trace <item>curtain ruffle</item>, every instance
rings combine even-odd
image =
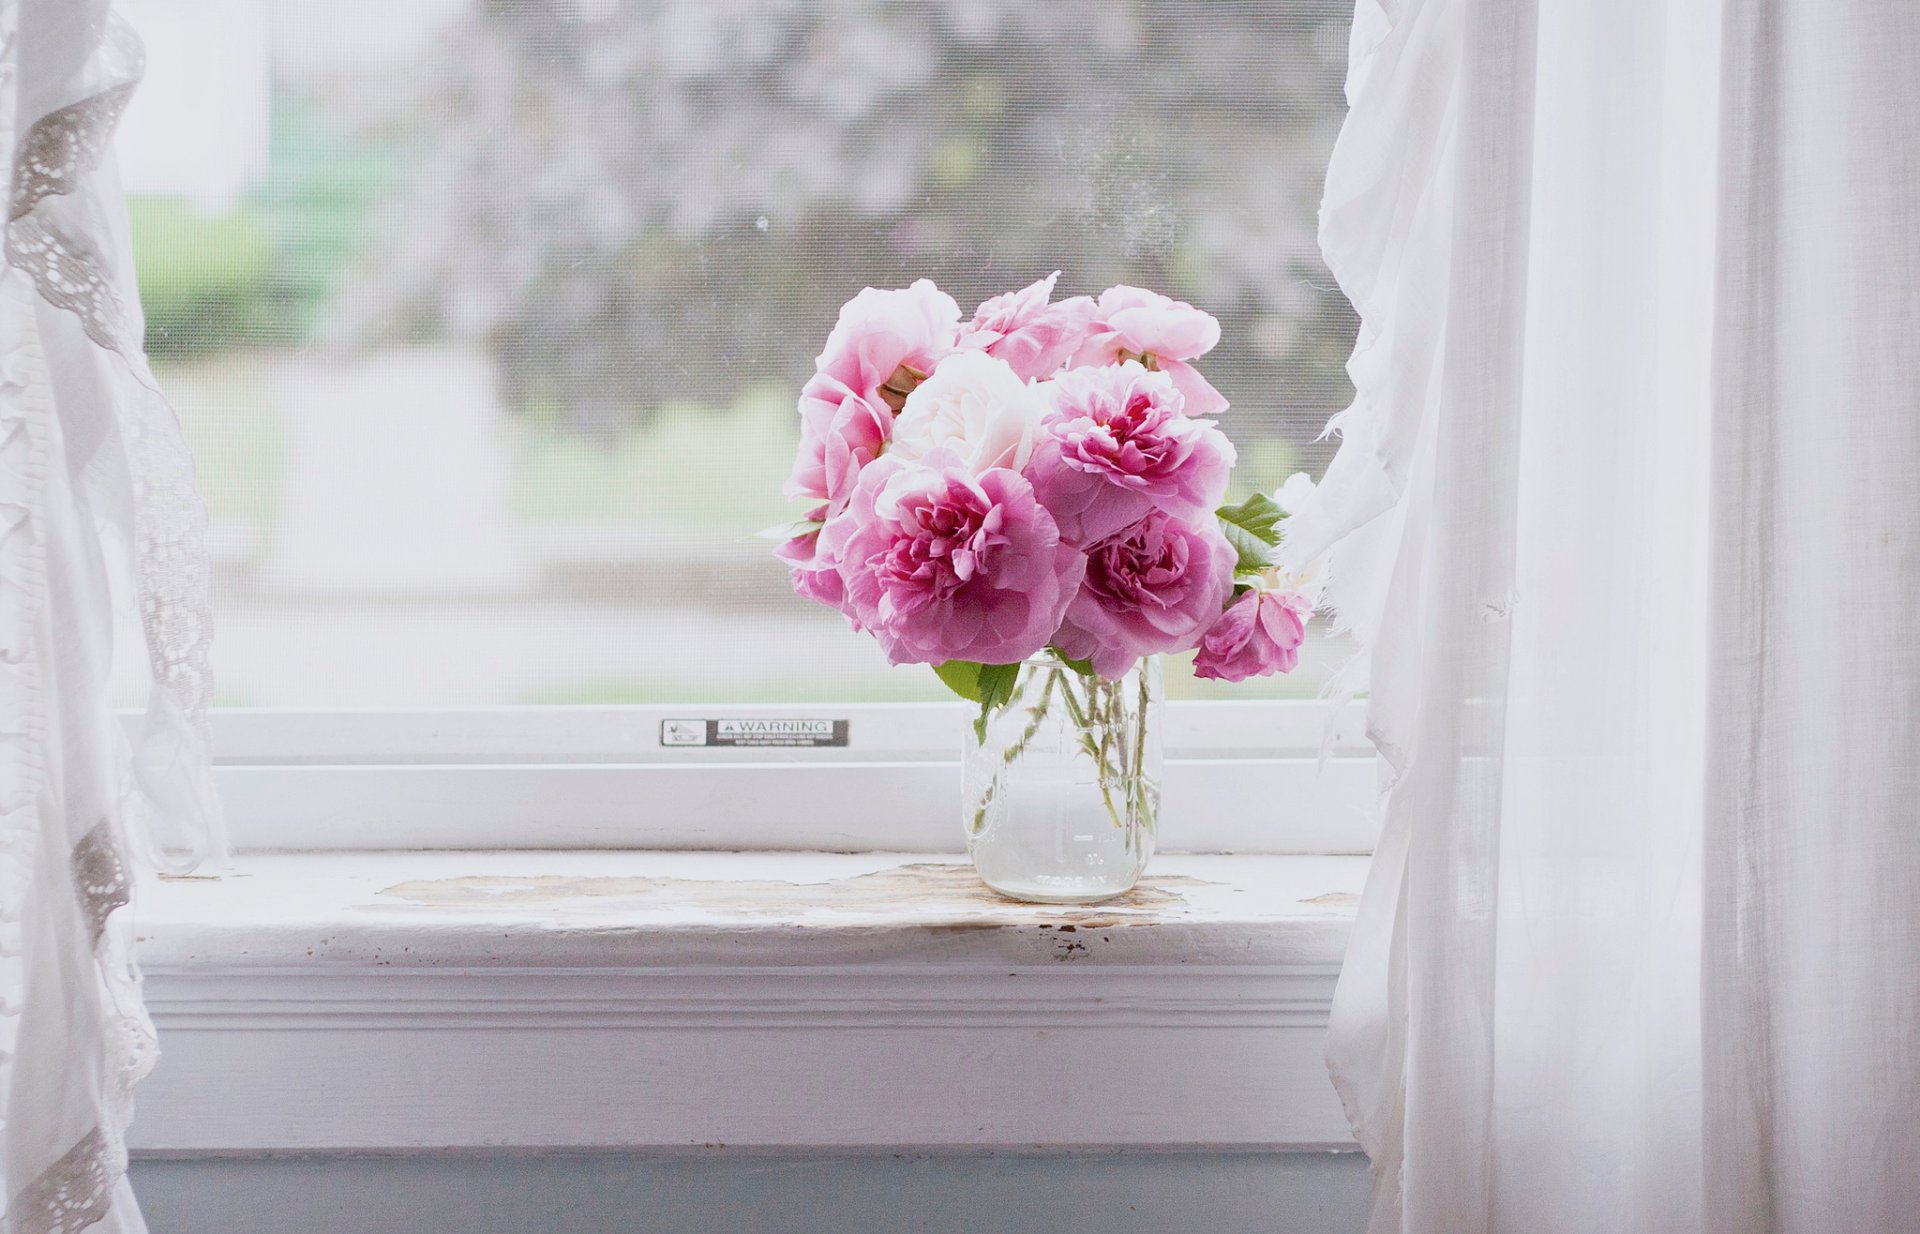
[[[1368,689],[1372,654],[1397,556],[1407,490],[1436,389],[1446,315],[1431,300],[1432,288],[1445,286],[1456,156],[1453,145],[1461,21],[1457,0],[1358,0],[1352,29],[1347,90],[1349,109],[1330,161],[1318,228],[1324,259],[1359,316],[1358,337],[1347,366],[1355,401],[1326,427],[1341,443],[1321,483],[1287,521],[1282,561],[1295,570],[1326,557],[1328,585],[1323,601],[1333,612],[1334,629],[1353,631],[1359,650],[1337,684],[1348,694]],[[1396,762],[1389,733],[1374,732],[1390,765]]]
[[[1456,0],[1359,0],[1351,33],[1348,112],[1331,158],[1319,224],[1322,254],[1361,320],[1348,370],[1355,389],[1354,403],[1327,426],[1341,444],[1322,481],[1288,521],[1282,560],[1297,569],[1324,556],[1329,584],[1322,600],[1333,611],[1334,627],[1353,632],[1359,650],[1334,683],[1343,694],[1369,690],[1376,660],[1395,653],[1378,645],[1390,587],[1401,561],[1408,503],[1439,390],[1446,315],[1433,293],[1447,284],[1458,157],[1455,146],[1462,13]],[[1378,1168],[1398,1159],[1403,1033],[1385,981],[1343,982],[1336,1031],[1329,1039],[1329,1067],[1356,1137]],[[1394,963],[1392,929],[1405,844],[1390,831],[1382,838],[1349,962],[1384,976]],[[1367,725],[1388,785],[1404,770],[1407,735],[1390,688],[1373,691]]]

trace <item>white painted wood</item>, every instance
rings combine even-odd
[[[960,845],[958,749],[966,708],[940,704],[755,707],[576,707],[357,712],[221,711],[213,715],[219,778],[235,843],[242,849],[586,847],[951,851]],[[1376,832],[1374,763],[1357,730],[1357,708],[1336,717],[1328,704],[1299,702],[1201,703],[1169,704],[1162,848],[1198,852],[1357,853],[1370,851]],[[845,748],[778,750],[662,748],[659,727],[666,718],[734,717],[846,719],[850,738]]]
[[[944,762],[666,764],[242,766],[217,770],[235,844],[243,849],[363,849],[616,848],[952,852],[963,845],[958,760]],[[1166,766],[1160,841],[1164,851],[1352,853],[1370,852],[1378,828],[1370,807],[1375,773],[1371,759],[1175,759]]]
[[[1349,1153],[1171,1152],[800,1152],[697,1148],[673,1152],[477,1152],[350,1156],[135,1158],[131,1177],[149,1228],[158,1234],[902,1234],[1354,1234],[1366,1228],[1372,1187],[1365,1155]]]
[[[398,709],[346,711],[222,708],[210,713],[214,746],[222,764],[531,763],[685,761],[690,752],[659,747],[659,726],[663,719],[687,717],[778,718],[842,718],[850,720],[849,748],[784,752],[795,762],[956,757],[970,709],[961,703],[742,705],[609,706],[513,706],[448,710]],[[1360,705],[1338,707],[1326,701],[1178,701],[1167,704],[1167,750],[1173,757],[1267,757],[1319,755],[1324,744],[1333,756],[1370,756]],[[705,760],[768,761],[769,751],[698,750],[692,754]]]
[[[254,854],[218,878],[158,881],[143,886],[141,958],[165,1060],[143,1087],[135,1148],[181,1153],[499,1147],[833,1147],[1306,1148],[1349,1144],[1320,1056],[1326,1013],[1364,859],[1179,856],[1158,861],[1143,892],[1130,900],[1071,911],[1011,904],[985,893],[962,864],[881,853],[384,853]]]

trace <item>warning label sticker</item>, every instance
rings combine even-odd
[[[666,719],[661,722],[660,744],[664,747],[845,747],[848,743],[849,721],[842,719]]]

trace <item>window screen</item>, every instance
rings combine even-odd
[[[1325,465],[1321,426],[1351,395],[1342,370],[1355,320],[1317,256],[1314,215],[1339,118],[1349,0],[1078,0],[911,3],[876,0],[144,0],[122,6],[149,42],[149,76],[120,133],[150,355],[187,425],[211,511],[220,703],[298,707],[943,698],[927,669],[893,668],[834,614],[795,597],[757,530],[796,514],[779,494],[797,440],[794,397],[842,302],[859,289],[932,277],[969,312],[978,300],[1062,269],[1060,295],[1134,282],[1194,302],[1221,318],[1224,341],[1201,367],[1234,404],[1221,421],[1240,450],[1243,493]],[[1311,694],[1338,653],[1315,637],[1295,675],[1260,685],[1266,693]],[[1203,691],[1176,667],[1170,694]]]

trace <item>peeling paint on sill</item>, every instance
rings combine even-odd
[[[908,863],[890,869],[812,883],[765,880],[714,880],[659,876],[471,876],[402,882],[382,889],[378,895],[418,906],[444,908],[514,906],[519,907],[621,904],[630,907],[719,909],[751,916],[784,916],[809,909],[896,911],[906,905],[928,914],[957,910],[969,913],[955,928],[988,928],[1064,918],[1092,928],[1159,916],[1186,907],[1185,890],[1215,884],[1185,875],[1147,876],[1130,892],[1087,908],[1015,904],[988,890],[968,864]],[[972,916],[989,909],[990,917]]]

